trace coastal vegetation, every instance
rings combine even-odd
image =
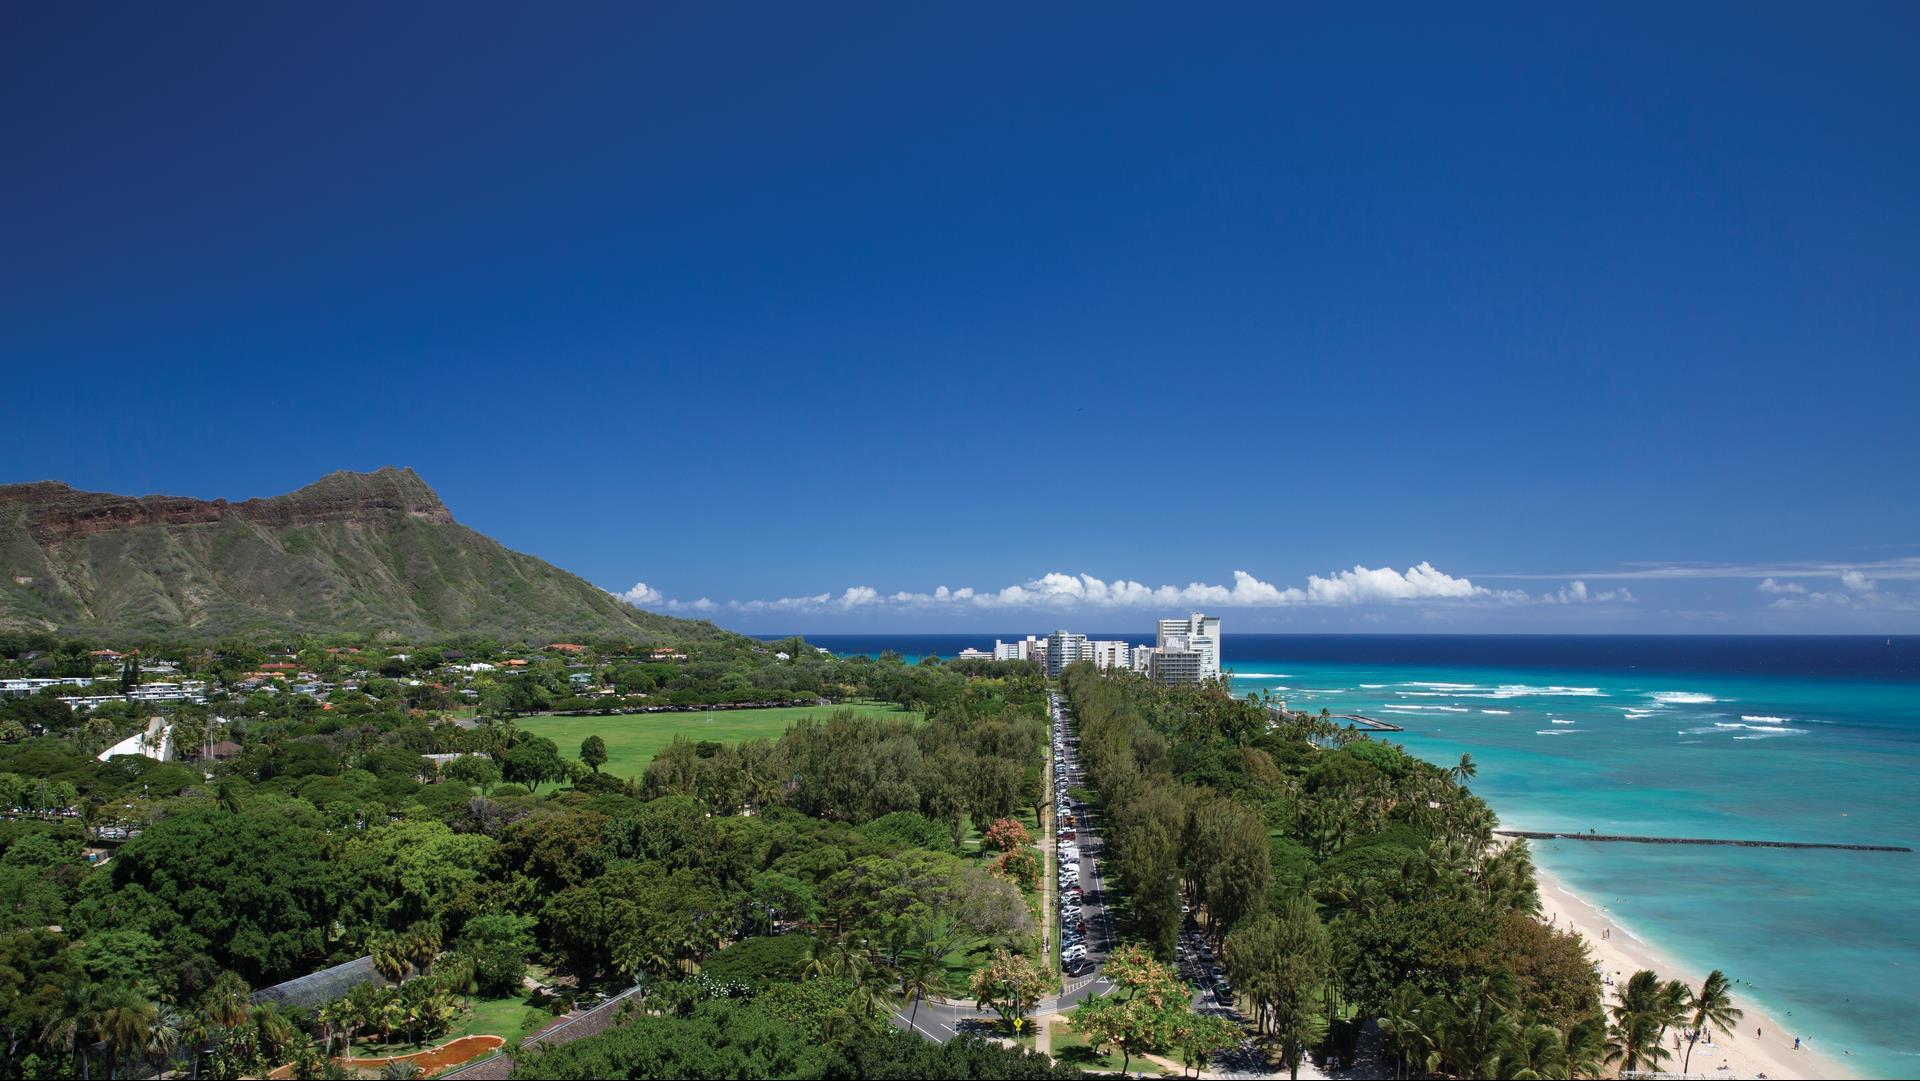
[[[934,1046],[888,1026],[934,999],[976,1002],[1009,1038],[1030,1043],[1034,1005],[1060,989],[1041,945],[1047,682],[1026,662],[830,658],[799,640],[682,645],[604,638],[547,645],[474,639],[408,645],[341,638],[147,647],[137,659],[51,635],[0,635],[0,675],[79,679],[0,702],[0,1025],[8,1034],[0,1077],[123,1076],[170,1067],[214,1079],[290,1065],[296,1076],[320,1076],[331,1058],[400,1056],[470,1034],[518,1042],[555,1014],[637,986],[605,1033],[515,1055],[515,1076],[1075,1076],[1077,1068],[1196,1068],[1248,1038],[1291,1074],[1307,1056],[1348,1062],[1367,1033],[1401,1076],[1579,1076],[1686,1065],[1704,1031],[1729,1033],[1741,1017],[1719,972],[1697,990],[1639,973],[1607,1002],[1583,942],[1543,923],[1526,843],[1502,844],[1487,806],[1469,791],[1473,762],[1434,767],[1387,743],[1209,685],[1171,688],[1081,665],[1065,673],[1121,941],[1101,970],[1118,990],[1069,1010],[1048,1056],[968,1037]],[[204,681],[207,701],[164,706],[177,760],[100,752],[147,725],[150,708],[105,692],[165,679]],[[1220,961],[1247,1026],[1197,1013],[1178,965],[1181,939],[1198,935]],[[86,707],[61,700],[75,690],[101,691]]]
[[[799,642],[674,645],[601,639],[562,648],[472,640],[415,645],[330,640],[147,649],[148,666],[208,682],[208,702],[171,704],[165,717],[187,761],[96,754],[147,721],[134,703],[70,708],[60,686],[0,702],[8,733],[0,742],[0,913],[1,1077],[124,1076],[171,1067],[205,1077],[233,1077],[287,1064],[309,1077],[332,1055],[386,1056],[479,1031],[517,1040],[553,1013],[639,983],[647,993],[609,1051],[580,1040],[581,1075],[647,1075],[660,1046],[697,1039],[728,1055],[709,1028],[791,1041],[776,1055],[756,1036],[735,1060],[789,1075],[859,1068],[971,1069],[974,1076],[1050,1076],[1051,1065],[971,1040],[936,1049],[884,1031],[886,1014],[911,999],[959,995],[998,957],[1039,957],[1036,876],[1010,858],[1039,822],[1045,685],[1029,663],[837,660]],[[777,733],[721,743],[698,711],[644,714],[690,722],[647,763],[621,741],[621,715],[553,719],[600,726],[557,744],[527,710],[563,701],[561,690],[680,708],[704,698],[717,709],[754,696],[815,703],[777,716]],[[18,635],[0,643],[0,665],[22,675],[76,669],[102,676],[121,663],[82,641]],[[527,1056],[534,1076],[566,1075],[565,1056]]]
[[[1123,930],[1162,961],[1173,960],[1187,909],[1202,936],[1222,955],[1236,995],[1249,1005],[1256,1030],[1282,1068],[1294,1072],[1310,1048],[1337,1062],[1351,1057],[1367,1021],[1377,1023],[1388,1054],[1402,1072],[1479,1076],[1591,1075],[1599,1070],[1606,1030],[1598,977],[1579,938],[1540,924],[1532,868],[1524,844],[1496,844],[1492,812],[1466,789],[1471,761],[1444,770],[1319,718],[1269,709],[1266,701],[1233,699],[1217,686],[1168,687],[1082,665],[1069,669],[1062,681],[1078,719],[1082,754],[1106,814],[1112,871],[1127,891]]]

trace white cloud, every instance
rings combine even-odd
[[[1797,609],[1818,608],[1860,611],[1920,611],[1920,601],[1908,593],[1894,593],[1881,590],[1877,581],[1857,569],[1848,569],[1838,574],[1839,590],[1809,590],[1803,587],[1768,589],[1766,581],[1760,585],[1764,591],[1798,594],[1780,597],[1772,602],[1769,607],[1779,609]]]
[[[641,581],[623,593],[616,595],[628,603],[637,607],[653,607],[662,605],[667,600],[662,593]]]
[[[1872,594],[1877,584],[1858,569],[1851,569],[1841,573],[1839,577],[1841,584],[1849,591],[1858,594]]]
[[[1503,594],[1475,585],[1468,579],[1451,576],[1437,570],[1429,562],[1423,562],[1402,573],[1389,568],[1368,568],[1359,565],[1328,577],[1309,576],[1307,598],[1310,603],[1333,604],[1373,603],[1425,599],[1493,598],[1507,600],[1522,599],[1524,595]]]
[[[1582,571],[1577,573],[1488,573],[1483,578],[1506,580],[1579,579],[1589,580],[1740,579],[1835,577],[1851,571],[1885,580],[1920,580],[1920,555],[1862,562],[1816,561],[1740,564],[1714,563],[1634,563],[1611,569]]]
[[[1540,599],[1546,604],[1617,603],[1633,603],[1638,600],[1629,589],[1590,590],[1583,580],[1573,580],[1555,593],[1542,594]]]
[[[1230,584],[1195,582],[1154,586],[1127,579],[1105,580],[1092,575],[1053,572],[996,589],[939,586],[930,592],[901,591],[885,594],[869,585],[856,585],[839,592],[777,598],[727,601],[723,607],[735,611],[848,611],[881,607],[937,608],[942,607],[1068,609],[1265,608],[1295,606],[1334,607],[1379,604],[1483,602],[1520,603],[1534,599],[1521,591],[1493,590],[1443,572],[1424,561],[1403,571],[1359,565],[1323,576],[1311,575],[1304,586],[1278,586],[1241,569],[1233,572]],[[710,611],[722,606],[705,597],[695,601],[670,600],[640,582],[622,597],[672,610]],[[1632,599],[1626,590],[1595,595],[1591,600]]]
[[[1766,577],[1756,587],[1762,592],[1772,594],[1807,594],[1807,587],[1797,582],[1781,582],[1772,577]]]

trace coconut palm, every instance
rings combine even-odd
[[[1568,1030],[1564,1041],[1568,1078],[1598,1078],[1604,1073],[1607,1048],[1606,1027],[1602,1017],[1594,1016],[1577,1023]]]
[[[1550,1025],[1536,1022],[1515,1033],[1500,1052],[1500,1077],[1517,1081],[1537,1081],[1547,1079],[1571,1076],[1565,1042],[1561,1032]]]
[[[868,1017],[877,1016],[882,1005],[891,1003],[894,981],[891,971],[879,962],[877,958],[860,957],[850,970],[849,974],[853,983],[852,1002]]]
[[[1518,1037],[1520,1029],[1512,1014],[1516,999],[1512,978],[1503,972],[1495,976],[1484,977],[1446,997],[1436,1044],[1454,1073],[1464,1076],[1484,1077],[1496,1074],[1500,1051]]]
[[[1671,1054],[1661,1041],[1661,1036],[1673,1019],[1674,1000],[1669,987],[1661,982],[1652,971],[1642,970],[1635,973],[1618,993],[1618,1000],[1610,1010],[1612,1022],[1606,1059],[1609,1065],[1618,1064],[1623,1072],[1659,1067]]]
[[[1471,758],[1470,754],[1462,754],[1459,764],[1449,768],[1447,772],[1450,778],[1457,784],[1463,786],[1477,775],[1477,767]]]
[[[1426,1026],[1428,1022],[1428,1000],[1410,985],[1402,985],[1394,990],[1377,1022],[1388,1049],[1396,1058],[1396,1078],[1405,1076],[1410,1065],[1416,1063],[1424,1070],[1432,1047],[1432,1037]]]
[[[1701,989],[1692,999],[1692,1018],[1686,1051],[1681,1072],[1686,1072],[1694,1046],[1704,1032],[1710,1029],[1717,1029],[1730,1038],[1744,1012],[1732,1005],[1731,984],[1723,972],[1717,969],[1710,972]]]
[[[910,1027],[915,1020],[919,1006],[929,992],[936,987],[943,970],[942,956],[923,949],[912,954],[901,970],[901,993],[913,1003],[909,1018]]]

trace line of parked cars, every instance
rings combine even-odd
[[[1053,703],[1053,748],[1060,925],[1060,947],[1063,972],[1072,977],[1084,974],[1093,968],[1086,941],[1090,928],[1083,911],[1084,895],[1080,882],[1079,820],[1085,813],[1084,804],[1069,795],[1069,790],[1077,785],[1079,777],[1075,740],[1065,732],[1066,713],[1056,698]]]
[[[1219,1004],[1230,1009],[1234,1006],[1233,990],[1223,963],[1192,921],[1189,906],[1183,904],[1183,911],[1189,914],[1181,935],[1178,952],[1178,968],[1189,984],[1199,990],[1211,992]]]

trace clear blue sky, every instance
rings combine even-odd
[[[1427,5],[1337,15],[1272,4],[1202,8],[1002,5],[463,5],[7,5],[1,9],[0,479],[60,478],[83,488],[237,498],[290,490],[332,469],[414,465],[466,523],[596,581],[749,629],[857,630],[1139,625],[1247,572],[1257,583],[1215,604],[1245,629],[1920,631],[1920,6],[1488,6],[1454,19]],[[1108,600],[1050,597],[1045,574],[1097,577]],[[865,600],[944,586],[997,598]],[[1545,603],[1578,578],[1586,602]]]

